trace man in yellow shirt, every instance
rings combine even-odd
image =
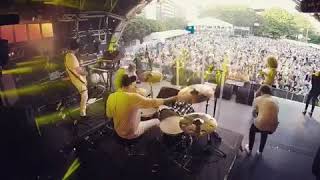
[[[137,93],[136,92],[136,88],[133,84],[137,78],[133,77],[129,77],[126,73],[121,79],[121,88],[116,92],[110,95],[108,98],[106,106],[106,113],[107,117],[112,118],[114,123],[114,128],[116,132],[121,138],[128,139],[133,139],[137,138],[143,134],[148,130],[154,127],[159,126],[160,122],[159,119],[153,119],[145,121],[141,121],[141,116],[140,109],[145,108],[157,108],[161,105],[169,103],[177,100],[177,96],[165,99],[157,99],[147,98]]]
[[[80,106],[80,116],[82,119],[86,119],[86,105],[88,98],[87,80],[86,79],[87,72],[81,67],[77,58],[75,55],[78,51],[79,49],[79,45],[77,41],[76,40],[72,40],[70,44],[70,51],[66,54],[65,59],[65,67],[71,82],[75,86],[79,93],[81,97]]]

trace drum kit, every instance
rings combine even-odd
[[[141,112],[142,120],[145,118],[157,118],[161,121],[160,125],[161,135],[161,144],[164,145],[170,154],[170,159],[176,164],[188,172],[192,172],[188,167],[192,159],[192,150],[193,144],[201,138],[211,137],[211,134],[216,133],[218,125],[216,119],[207,114],[194,112],[192,104],[204,102],[211,98],[214,94],[214,89],[210,86],[201,84],[191,85],[180,90],[177,95],[178,101],[171,107],[164,106],[159,108],[159,110],[155,109],[142,109]],[[226,155],[220,150],[213,150],[222,157]],[[207,147],[203,147],[203,151],[207,150]]]

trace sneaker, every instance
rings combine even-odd
[[[314,112],[310,112],[308,113],[311,118],[313,114],[313,113]]]
[[[302,114],[305,115],[306,113],[306,111],[303,111]]]
[[[263,153],[258,150],[256,153],[257,153],[257,156],[261,156],[262,154]]]
[[[90,119],[90,117],[88,116],[80,116],[80,121],[85,121]]]
[[[248,156],[249,155],[251,154],[251,149],[250,151],[249,146],[250,145],[246,144],[244,149]]]

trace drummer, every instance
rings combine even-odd
[[[107,101],[106,112],[107,117],[112,118],[114,123],[114,128],[116,132],[121,138],[128,139],[133,139],[137,138],[153,127],[157,127],[160,123],[159,119],[153,119],[145,121],[141,121],[141,115],[139,109],[146,108],[157,108],[161,105],[173,102],[177,100],[177,96],[165,99],[157,99],[147,98],[137,93],[134,83],[136,81],[136,77],[125,74],[121,76],[121,87],[114,93],[109,96]]]
[[[121,89],[121,84],[122,78],[126,73],[129,77],[134,78],[136,79],[134,80],[136,81],[132,82],[132,86],[133,86],[136,92],[143,96],[147,96],[148,94],[146,90],[145,89],[136,87],[137,77],[136,71],[136,67],[134,63],[133,65],[132,63],[128,65],[130,66],[124,67],[122,67],[116,72],[114,81],[115,89],[116,91],[120,89]]]

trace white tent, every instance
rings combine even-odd
[[[233,29],[233,25],[229,23],[215,18],[207,17],[205,18],[198,19],[192,22],[188,23],[189,26],[195,26],[196,30],[225,30],[229,31]]]
[[[183,30],[172,30],[168,31],[156,32],[152,33],[144,38],[144,42],[152,41],[156,41],[163,42],[167,39],[168,39],[179,36],[185,35],[190,33],[189,31]]]

